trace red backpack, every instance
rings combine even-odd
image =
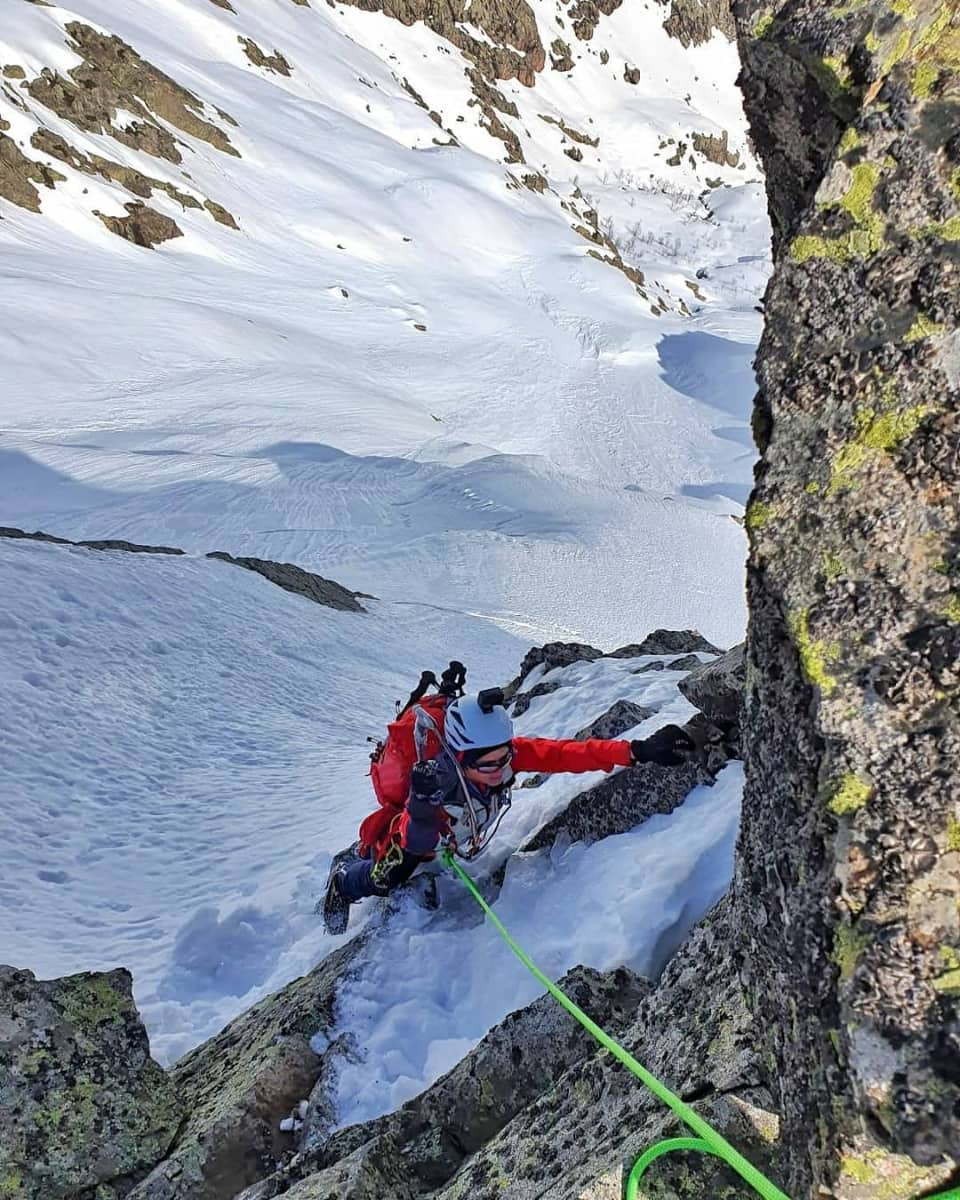
[[[388,725],[386,738],[378,742],[371,756],[370,775],[380,808],[362,821],[359,833],[361,857],[379,856],[389,841],[393,823],[403,811],[408,798],[412,768],[417,762],[435,757],[441,752],[446,707],[451,700],[463,694],[466,671],[462,664],[454,661],[444,673],[437,694],[425,695],[429,685],[438,686],[433,672],[424,672],[418,685],[394,721]],[[428,721],[420,720],[419,747],[417,730],[418,716],[423,713]]]

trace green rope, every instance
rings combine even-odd
[[[699,1136],[695,1138],[677,1138],[664,1140],[647,1149],[635,1163],[627,1182],[626,1200],[637,1200],[640,1178],[652,1162],[664,1155],[680,1149],[712,1154],[722,1159],[765,1200],[790,1200],[787,1196],[770,1181],[691,1108],[662,1083],[599,1026],[550,979],[542,972],[511,936],[471,879],[457,862],[451,850],[447,849],[442,854],[442,862],[457,875],[510,948],[531,973],[563,1007],[606,1049]],[[960,1200],[960,1188],[955,1188],[933,1196],[929,1200]]]
[[[648,1071],[584,1012],[551,980],[540,970],[512,938],[497,916],[481,895],[470,878],[447,849],[443,856],[444,863],[456,873],[513,952],[547,990],[590,1034],[693,1130],[711,1152],[721,1158],[749,1184],[765,1200],[790,1200],[787,1196],[771,1182],[692,1109]]]
[[[664,1155],[679,1150],[686,1150],[712,1154],[716,1154],[712,1147],[702,1139],[682,1137],[662,1141],[649,1148],[635,1163],[627,1181],[626,1200],[637,1200],[640,1179],[652,1162]]]

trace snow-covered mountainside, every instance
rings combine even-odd
[[[743,625],[740,514],[754,459],[747,425],[757,301],[767,271],[767,228],[758,175],[745,142],[732,44],[718,31],[706,45],[685,47],[663,29],[659,5],[622,5],[606,17],[590,6],[518,5],[543,47],[562,41],[571,51],[524,78],[484,79],[484,46],[507,73],[525,35],[513,28],[501,64],[483,27],[461,21],[480,67],[428,27],[338,4],[238,3],[82,0],[68,9],[7,0],[0,32],[0,116],[7,125],[0,162],[4,387],[0,509],[7,524],[40,525],[65,536],[108,537],[290,559],[382,596],[474,610],[514,628],[616,642],[658,625],[697,626],[720,644],[735,641]],[[577,39],[572,9],[596,12],[589,40]],[[123,239],[172,235],[152,253]],[[487,128],[509,132],[512,151]]]
[[[656,627],[695,628],[725,647],[743,635],[743,512],[754,456],[748,421],[759,298],[768,274],[768,222],[734,83],[737,53],[724,32],[657,3],[470,3],[449,23],[412,4],[350,5],[301,0],[77,0],[69,7],[5,0],[0,28],[0,522],[74,538],[120,538],[184,548],[188,557],[166,560],[0,541],[0,669],[13,735],[2,744],[1,958],[46,973],[129,964],[158,1054],[172,1058],[327,950],[311,909],[327,864],[370,804],[363,745],[423,668],[461,657],[478,686],[509,679],[530,642],[577,637],[610,649]],[[196,557],[213,549],[293,562],[377,597],[363,616],[318,609],[246,573]],[[611,702],[586,688],[576,712],[527,732],[574,732]],[[662,695],[644,733],[678,715]]]

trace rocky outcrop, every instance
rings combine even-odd
[[[713,661],[697,665],[678,685],[680,691],[689,701],[713,721],[743,724],[746,665],[745,644],[740,644]]]
[[[47,68],[25,85],[32,98],[78,128],[93,133],[106,133],[123,144],[177,164],[183,160],[180,148],[168,125],[204,141],[226,154],[239,155],[222,129],[203,115],[204,105],[200,99],[137,54],[134,49],[118,37],[110,37],[76,20],[66,25],[71,47],[83,61],[64,76]],[[135,121],[117,125],[118,113],[133,114]]]
[[[565,72],[572,70],[575,64],[569,45],[560,38],[556,38],[551,44],[550,48],[551,62],[551,68],[556,71]]]
[[[743,939],[741,970],[764,1053],[775,1065],[776,1104],[784,1123],[784,1190],[805,1200],[821,1185],[843,1187],[856,1138],[868,1137],[874,1170],[903,1153],[920,1165],[960,1163],[960,777],[960,711],[956,702],[960,656],[960,257],[960,11],[940,0],[868,1],[828,9],[812,0],[761,5],[743,0],[735,5],[743,64],[742,83],[751,132],[766,169],[777,265],[765,302],[766,330],[757,359],[758,389],[754,425],[762,456],[746,522],[750,537],[746,747],[749,766],[734,897]]]
[[[611,652],[607,657],[618,658],[630,658],[649,655],[686,654],[700,652],[719,655],[724,652],[707,641],[697,630],[687,630],[679,631],[659,629],[648,635],[640,644],[629,644]]]
[[[718,31],[732,42],[736,34],[730,0],[657,0],[662,5],[670,4],[670,12],[664,23],[664,28],[669,35],[677,39],[686,47],[704,44]]]
[[[628,700],[618,700],[604,713],[573,735],[576,740],[584,740],[589,738],[612,739],[620,737],[623,733],[644,721],[655,711]]]
[[[360,594],[349,590],[339,584],[290,563],[281,563],[250,557],[234,557],[224,552],[212,552],[206,557],[245,568],[261,575],[285,590],[305,597],[319,604],[342,611],[359,612],[366,611],[357,598]]]
[[[213,201],[200,199],[167,181],[159,180],[133,168],[98,155],[86,155],[72,146],[61,136],[41,126],[31,137],[30,143],[33,148],[91,176],[98,176],[119,184],[141,199],[151,199],[155,190],[164,192],[184,209],[206,209],[219,222],[238,229],[236,221],[225,208]]]
[[[694,151],[702,155],[708,161],[717,165],[735,168],[739,165],[740,157],[739,152],[731,152],[729,148],[729,134],[725,129],[719,136],[694,132],[691,136],[691,140]]]
[[[651,764],[643,764],[614,773],[575,797],[562,812],[542,827],[521,849],[525,852],[551,847],[558,837],[576,841],[592,841],[629,831],[654,814],[671,812],[681,803],[701,778],[697,768],[691,764],[678,767],[664,767]]]
[[[579,661],[594,661],[603,656],[603,652],[587,644],[552,642],[529,650],[522,660],[518,674],[503,691],[508,702],[516,695],[518,687],[535,667],[543,665],[546,673],[558,667],[564,667]]]
[[[103,214],[94,209],[94,213],[110,231],[138,246],[152,248],[165,241],[183,236],[182,231],[174,220],[139,201],[124,204],[127,213],[125,217]]]
[[[579,40],[586,41],[592,39],[593,35],[602,15],[609,16],[620,7],[622,0],[576,0],[567,11],[567,15],[573,23],[574,33]]]
[[[47,67],[31,79],[20,65],[8,64],[3,70],[3,80],[17,80],[32,100],[86,133],[107,134],[125,146],[180,165],[186,144],[174,131],[201,139],[227,154],[239,154],[221,127],[208,117],[203,101],[138,55],[130,45],[76,20],[67,24],[68,45],[83,61],[63,75]],[[216,221],[236,230],[237,222],[222,205],[102,155],[79,150],[62,135],[39,125],[30,136],[31,148],[87,174],[109,179],[137,197],[124,216],[96,214],[116,234],[145,247],[182,235],[174,219],[141,204],[156,191],[164,191],[185,209],[206,209]],[[51,188],[67,178],[47,162],[38,161],[2,132],[10,126],[0,118],[0,197],[32,211],[40,211],[41,199],[36,184]],[[5,97],[35,120],[38,114],[5,81],[2,86]],[[217,110],[220,121],[236,124],[228,114]],[[272,58],[268,65],[279,71],[283,66]]]
[[[40,196],[35,183],[50,189],[65,179],[63,175],[27,157],[12,138],[1,132],[0,133],[0,197],[32,212],[40,212]],[[0,119],[0,131],[10,127]]]
[[[541,41],[535,15],[525,0],[452,0],[438,5],[426,0],[346,0],[363,11],[378,11],[409,26],[421,21],[435,33],[457,47],[487,81],[515,79],[525,86],[534,86],[536,73],[544,69],[547,55]],[[483,36],[478,38],[470,32],[470,25],[479,30]]]
[[[255,572],[285,590],[309,599],[318,604],[341,611],[366,612],[359,598],[372,598],[363,593],[351,591],[339,584],[292,564],[247,557],[236,558],[225,552],[211,552],[205,557],[239,566]],[[142,545],[118,539],[73,541],[38,531],[31,533],[12,527],[0,527],[0,538],[21,539],[79,547],[94,550],[182,556],[185,552],[178,548]]]
[[[7,1200],[50,1200],[57,1197],[95,1196],[107,1200],[122,1195],[164,1156],[174,1139],[182,1116],[173,1084],[150,1055],[147,1036],[133,1002],[131,977],[125,970],[75,975],[46,982],[38,981],[31,972],[0,965],[0,1194]]]
[[[534,699],[551,694],[560,688],[560,683],[556,681],[545,681],[536,685],[528,691],[518,694],[512,702],[510,709],[511,717],[516,718],[524,714],[529,708]]]
[[[251,39],[238,36],[239,41],[248,59],[253,65],[284,76],[290,76],[291,72],[290,64],[282,53],[275,49],[272,54],[267,54]]]
[[[116,550],[137,553],[160,554],[181,556],[185,553],[182,549],[168,547],[139,545],[122,540],[92,540],[76,542],[39,531],[29,533],[14,527],[0,527],[0,538],[31,540],[60,545],[78,546],[96,550]]]
[[[287,1169],[275,1176],[261,1195],[267,1198],[285,1191],[290,1183],[326,1171],[338,1163],[359,1163],[358,1156],[365,1147],[382,1165],[386,1146],[405,1163],[403,1183],[411,1196],[425,1195],[446,1184],[475,1152],[502,1130],[527,1105],[537,1100],[563,1072],[594,1054],[593,1039],[551,997],[543,996],[525,1009],[513,1012],[498,1025],[450,1072],[393,1114],[327,1136],[323,1117],[314,1132],[308,1111],[303,1148]],[[562,979],[559,984],[577,1004],[616,1034],[624,1027],[651,986],[647,981],[622,968],[605,974],[579,966]],[[363,1195],[354,1182],[336,1195],[341,1200]]]
[[[178,1062],[171,1072],[187,1116],[171,1155],[131,1192],[129,1200],[228,1200],[271,1174],[278,1158],[291,1149],[291,1139],[279,1130],[280,1121],[297,1102],[309,1095],[321,1070],[321,1058],[310,1046],[314,1034],[333,1026],[335,990],[364,946],[363,934],[322,961],[313,971],[256,1005],[213,1038]]]

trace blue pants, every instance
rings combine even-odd
[[[376,863],[373,859],[361,859],[350,864],[345,868],[341,883],[341,890],[343,897],[351,903],[372,895],[385,896],[395,887],[411,877],[423,860],[422,856],[403,850],[402,859],[380,873],[379,880],[375,882],[372,876]]]

